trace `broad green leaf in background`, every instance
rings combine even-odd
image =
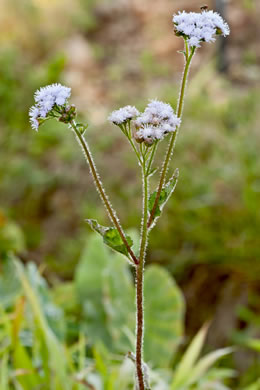
[[[83,325],[90,340],[94,343],[100,340],[104,343],[106,347],[117,352],[124,353],[134,350],[135,316],[134,279],[127,264],[122,255],[113,253],[103,245],[101,238],[93,235],[89,240],[78,265],[75,279],[78,298],[83,308],[84,318]],[[145,358],[155,366],[164,367],[168,365],[182,337],[184,305],[181,293],[170,274],[158,266],[149,266],[145,274],[145,339]]]
[[[135,318],[135,295],[133,283],[133,278],[130,272],[129,268],[122,255],[115,254],[108,265],[106,271],[103,275],[103,301],[104,307],[107,317],[107,326],[117,350],[125,354],[129,349],[133,350],[135,342],[134,340]]]
[[[112,342],[111,337],[106,326],[107,318],[104,306],[103,291],[103,275],[109,265],[107,264],[113,260],[109,254],[100,237],[93,234],[89,238],[86,246],[82,254],[75,272],[75,283],[78,299],[83,311],[83,323],[82,325],[88,337],[94,345],[98,340],[102,340],[106,346],[111,347]]]
[[[174,191],[177,184],[179,174],[179,170],[177,169],[176,169],[173,175],[162,189],[157,206],[154,213],[152,222],[151,227],[154,227],[156,221],[159,216],[160,216],[165,205]],[[150,195],[148,203],[149,213],[151,213],[153,209],[155,202],[157,194],[157,191],[155,191]]]
[[[83,308],[84,320],[84,325],[87,335],[93,344],[101,340],[110,349],[114,349],[120,351],[131,348],[131,344],[126,334],[133,334],[135,317],[134,312],[135,308],[134,301],[134,288],[131,274],[124,257],[111,251],[103,244],[102,239],[98,236],[92,235],[89,240],[78,265],[75,276],[76,289],[79,301]]]
[[[174,353],[179,345],[183,335],[184,301],[181,291],[170,274],[164,269],[157,265],[151,265],[146,269],[144,280],[145,317],[144,355],[144,360],[149,363],[150,360],[153,365],[165,368],[169,365]]]
[[[101,225],[95,220],[91,219],[87,219],[86,222],[90,225],[92,229],[100,234],[103,238],[104,243],[114,250],[128,257],[128,252],[126,246],[123,241],[117,229],[113,227],[105,227]],[[133,245],[133,241],[130,236],[126,235],[126,239],[130,247]]]

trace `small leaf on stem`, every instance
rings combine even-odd
[[[171,195],[175,189],[178,179],[179,174],[179,170],[177,169],[176,169],[173,175],[162,189],[157,205],[154,211],[153,210],[157,195],[157,191],[155,191],[150,195],[148,203],[149,211],[150,215],[153,211],[153,218],[151,222],[149,227],[152,228],[155,224],[156,219],[161,215],[163,208],[169,199]]]
[[[86,221],[94,231],[98,232],[103,238],[104,243],[114,250],[128,257],[129,257],[127,248],[122,239],[118,231],[115,227],[105,227],[99,224],[96,220],[90,219],[86,219]],[[133,241],[131,237],[127,235],[126,234],[126,239],[130,248],[133,244]]]

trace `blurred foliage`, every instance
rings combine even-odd
[[[57,290],[52,292],[34,264],[30,263],[25,267],[11,255],[6,261],[11,275],[6,274],[7,278],[15,278],[19,289],[12,302],[8,302],[3,298],[10,293],[0,280],[1,298],[0,310],[1,314],[0,329],[0,372],[1,390],[26,389],[33,390],[43,386],[51,390],[80,390],[87,387],[98,390],[126,390],[133,387],[134,367],[132,362],[118,353],[118,349],[131,347],[131,342],[126,344],[127,336],[133,331],[131,309],[132,299],[130,275],[124,258],[107,251],[102,252],[103,245],[100,238],[92,237],[87,249],[84,253],[82,261],[75,279],[75,288],[78,289],[79,301],[84,313],[80,323],[74,318],[77,330],[72,341],[68,332],[71,325],[66,308],[62,308],[55,297],[59,297]],[[219,359],[232,351],[228,348],[215,351],[199,359],[207,332],[207,326],[200,330],[179,362],[174,372],[166,362],[174,351],[173,344],[165,344],[164,337],[170,340],[169,331],[180,341],[181,334],[175,331],[182,328],[182,316],[176,317],[177,307],[173,305],[177,298],[181,301],[181,294],[168,274],[158,266],[152,266],[147,270],[145,298],[148,290],[150,303],[147,308],[146,321],[148,353],[152,368],[155,363],[162,364],[162,369],[149,369],[149,379],[153,389],[169,390],[214,389],[222,388],[228,390],[224,385],[233,375],[231,370],[214,367]],[[98,263],[95,273],[89,273],[89,266],[93,266],[100,258],[107,261]],[[159,283],[154,284],[155,277],[154,273],[158,274]],[[171,304],[164,299],[165,293],[169,296]],[[171,311],[175,316],[168,322]],[[94,299],[96,305],[89,306]],[[110,334],[111,338],[106,339],[106,334]],[[113,272],[108,273],[111,268],[113,263]],[[166,319],[168,331],[165,332]],[[92,283],[100,279],[99,284]],[[156,321],[151,321],[151,314]],[[94,331],[93,325],[99,328]],[[117,336],[121,330],[121,337]],[[99,315],[103,312],[103,318]],[[96,302],[98,296],[100,301]]]

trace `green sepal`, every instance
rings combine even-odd
[[[99,224],[96,220],[90,219],[86,219],[86,221],[94,231],[98,232],[103,238],[104,243],[111,248],[116,251],[128,257],[129,257],[128,251],[126,246],[123,241],[118,231],[115,227],[105,227]],[[126,239],[130,248],[131,246],[132,248],[133,242],[132,238],[128,235],[126,235]]]
[[[153,227],[157,218],[161,215],[163,208],[169,199],[171,195],[175,189],[178,179],[179,174],[179,170],[177,169],[176,169],[173,175],[162,189],[157,206],[153,215],[153,219],[151,225],[150,223],[150,227]],[[150,196],[149,198],[148,205],[150,215],[152,211],[155,203],[157,192],[158,191],[154,191]]]
[[[81,135],[85,135],[84,134],[88,127],[88,123],[87,125],[85,125],[81,123],[77,123],[76,126],[77,130],[79,131]]]

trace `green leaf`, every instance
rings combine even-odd
[[[174,191],[177,184],[179,174],[179,170],[177,169],[176,169],[173,175],[166,185],[163,187],[160,195],[159,200],[154,212],[151,226],[152,228],[155,224],[156,219],[161,215],[163,208],[169,199],[171,195]],[[148,203],[149,213],[151,214],[152,211],[154,206],[157,194],[157,191],[155,191],[150,195]]]
[[[244,390],[260,390],[260,379],[258,379],[258,380],[245,388]]]
[[[150,360],[154,365],[165,368],[169,365],[175,351],[179,345],[183,335],[184,303],[182,294],[169,272],[157,265],[152,265],[147,268],[144,278],[145,317],[144,355],[144,360],[149,363]]]
[[[84,318],[83,325],[85,331],[88,337],[94,344],[101,340],[107,348],[125,352],[132,346],[127,335],[133,333],[135,317],[134,313],[135,309],[134,300],[134,287],[131,274],[127,263],[121,254],[117,254],[108,250],[99,236],[93,235],[88,240],[87,246],[83,252],[76,270],[75,281],[79,301],[82,305]]]
[[[42,339],[43,345],[46,349],[46,359],[44,359],[48,366],[48,370],[50,373],[50,366],[55,375],[55,380],[57,384],[57,390],[61,389],[66,390],[70,389],[71,380],[69,375],[67,375],[67,366],[66,355],[64,345],[60,343],[55,334],[50,327],[42,309],[42,305],[37,292],[34,286],[32,286],[23,266],[19,261],[15,261],[16,269],[26,297],[34,317],[39,333],[38,337]]]
[[[188,380],[191,370],[193,370],[196,362],[202,349],[207,334],[208,328],[208,324],[202,328],[194,338],[186,351],[177,368],[174,374],[174,379],[171,385],[170,390],[178,390],[184,386]]]
[[[195,366],[190,372],[188,376],[187,386],[190,386],[195,383],[203,377],[207,372],[216,362],[216,361],[225,356],[233,352],[233,348],[223,348],[212,352],[201,358]]]
[[[21,285],[16,273],[15,267],[11,255],[9,257],[3,260],[0,265],[0,303],[4,308],[9,307],[14,303],[17,297],[21,292]]]
[[[245,343],[248,347],[254,349],[255,351],[260,352],[260,340],[258,339],[253,339],[251,338],[247,340],[246,339]]]
[[[78,299],[83,309],[83,318],[82,325],[89,340],[94,344],[101,340],[110,351],[124,353],[130,350],[134,351],[135,337],[135,324],[134,281],[128,265],[122,255],[111,252],[104,246],[100,236],[92,235],[88,240],[87,246],[77,267],[75,279]],[[144,359],[156,366],[165,367],[169,365],[175,350],[181,341],[183,330],[184,301],[180,290],[169,273],[160,267],[154,265],[147,268],[144,279],[145,279],[144,295],[145,299],[145,328]]]
[[[1,360],[0,361],[0,386],[1,390],[8,390],[8,354],[4,354]]]
[[[100,234],[103,238],[104,243],[114,250],[128,257],[128,252],[127,248],[122,239],[117,229],[113,227],[105,227],[101,225],[95,220],[91,219],[87,219],[86,222],[90,225],[92,229]],[[133,245],[133,241],[130,236],[126,235],[126,239],[130,247]]]

